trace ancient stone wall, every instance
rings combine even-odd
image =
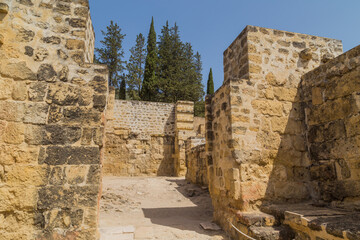
[[[220,89],[206,99],[206,150],[209,174],[209,187],[215,210],[215,217],[226,229],[234,211],[250,211],[258,209],[265,201],[295,202],[310,199],[312,189],[309,183],[309,176],[306,172],[307,168],[311,165],[305,143],[305,124],[300,101],[299,83],[303,74],[317,67],[323,62],[342,53],[341,41],[312,36],[256,27],[248,26],[224,53],[224,84]]]
[[[208,186],[208,179],[206,159],[205,144],[205,138],[201,137],[190,137],[186,142],[186,165],[187,169],[186,176],[186,180],[192,183],[204,186]]]
[[[104,115],[107,99],[107,71],[104,66],[89,64],[92,58],[85,56],[93,54],[93,34],[89,17],[88,0],[65,1],[15,0],[13,1],[0,1],[0,26],[1,30],[0,55],[0,220],[0,239],[98,239],[97,227],[98,204],[100,192],[100,174],[103,145]]]
[[[309,170],[306,175],[312,183],[312,199],[322,202],[332,202],[332,206],[343,207],[356,207],[360,206],[360,164],[359,160],[360,152],[360,134],[359,127],[360,120],[359,116],[360,110],[360,45],[344,54],[330,61],[316,69],[304,75],[301,84],[302,98],[306,122],[306,146],[310,156],[309,163]]]
[[[150,102],[115,100],[115,94],[113,90],[109,104],[109,110],[107,114],[106,139],[106,147],[104,165],[104,174],[118,176],[160,175],[165,175],[170,176],[174,174],[174,160],[173,156],[174,152],[175,122],[175,104]]]

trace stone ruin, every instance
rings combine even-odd
[[[108,73],[105,66],[93,63],[94,45],[94,34],[87,0],[0,0],[0,239],[99,239],[97,228],[102,175],[130,176],[149,175],[186,176],[188,181],[209,187],[214,209],[214,220],[235,239],[248,239],[245,235],[258,239],[360,239],[359,215],[360,203],[360,127],[360,46],[342,54],[342,41],[251,26],[247,26],[224,53],[224,84],[212,95],[206,97],[206,119],[193,117],[193,103],[181,101],[175,104],[115,100],[114,89],[108,88]]]

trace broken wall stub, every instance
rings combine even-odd
[[[168,103],[148,102],[135,101],[115,100],[115,91],[110,92],[109,111],[107,112],[106,135],[106,145],[104,165],[104,174],[115,176],[131,176],[150,175],[171,176],[174,174],[175,128],[175,104]]]
[[[101,65],[92,64],[94,38],[87,0],[65,1],[52,1],[29,0],[25,1],[0,1],[0,26],[1,30],[0,55],[0,196],[0,239],[98,239],[97,228],[98,204],[100,193],[100,175],[103,147],[104,114],[107,101],[107,68]]]
[[[175,142],[174,165],[174,176],[185,176],[187,171],[186,166],[186,141],[187,139],[196,135],[196,133],[194,130],[194,102],[186,101],[177,101],[175,108]]]
[[[201,137],[191,137],[186,140],[186,169],[187,167],[186,176],[186,180],[192,183],[204,186],[208,186],[208,179],[206,159],[205,142],[205,138]]]
[[[311,164],[305,144],[305,124],[300,101],[299,83],[302,75],[317,67],[323,62],[342,53],[342,43],[337,40],[250,26],[247,27],[224,53],[224,85],[212,95],[206,98],[206,148],[209,176],[209,187],[215,210],[214,216],[226,229],[228,224],[226,219],[230,219],[234,210],[249,211],[257,210],[266,200],[273,201],[299,201],[310,199],[311,187],[309,183],[309,176],[306,170]]]
[[[332,202],[332,205],[338,207],[359,207],[360,187],[360,163],[359,159],[360,151],[359,132],[360,94],[360,45],[351,50],[308,73],[303,76],[301,84],[302,98],[305,113],[306,135],[306,146],[310,155],[308,177],[311,182],[312,192],[312,198],[320,203]]]

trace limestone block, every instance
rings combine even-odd
[[[288,123],[288,118],[286,117],[271,117],[271,123],[272,131],[278,132],[280,133],[284,133]]]
[[[2,138],[4,142],[12,144],[19,144],[23,142],[25,138],[24,136],[25,130],[25,125],[21,123],[9,122],[6,127],[3,134]]]
[[[47,184],[47,181],[49,173],[49,169],[46,167],[38,165],[39,166],[27,166],[17,165],[13,165],[6,168],[7,176],[6,184],[11,185],[16,185],[21,184],[35,186],[39,186]]]
[[[21,62],[17,63],[7,63],[9,64],[2,63],[0,66],[0,73],[5,77],[11,78],[15,80],[36,80],[36,76],[34,72],[32,72],[32,70],[27,67],[25,62]]]
[[[85,48],[85,42],[81,40],[71,39],[67,39],[65,47],[70,50],[84,50]]]
[[[49,107],[48,104],[44,103],[30,103],[26,104],[26,109],[24,117],[24,122],[26,123],[41,124],[45,124],[46,122]]]
[[[283,110],[283,105],[282,103],[277,101],[263,100],[253,100],[252,103],[251,103],[253,107],[261,113],[266,115],[275,116],[282,116]]]
[[[275,98],[280,101],[286,101],[295,102],[299,100],[298,91],[296,88],[274,87],[276,88],[273,88]]]
[[[12,91],[13,87],[13,81],[10,79],[6,79],[0,78],[0,100],[5,100],[11,98]]]
[[[15,82],[13,86],[12,97],[15,100],[23,101],[27,99],[27,88],[26,83],[21,81],[22,82]]]

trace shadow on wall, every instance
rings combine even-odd
[[[267,186],[265,200],[276,202],[298,202],[310,200],[317,205],[330,205],[338,207],[351,208],[359,206],[359,194],[360,190],[359,175],[359,158],[360,154],[359,147],[360,100],[359,96],[360,86],[360,66],[347,64],[360,52],[359,46],[304,75],[299,85],[295,101],[285,122],[278,121],[280,136],[279,150],[274,154],[273,167]]]
[[[310,200],[311,195],[314,195],[310,182],[309,168],[311,164],[309,159],[309,155],[305,143],[305,117],[304,110],[300,101],[301,97],[300,84],[299,84],[295,99],[293,103],[287,118],[280,117],[276,118],[272,118],[272,128],[273,132],[263,132],[265,138],[269,138],[269,141],[265,141],[264,147],[270,150],[268,161],[272,164],[272,170],[269,177],[265,195],[265,204],[270,202],[274,203],[287,202],[292,203]]]
[[[164,132],[165,134],[160,141],[162,142],[162,157],[163,156],[158,168],[157,172],[157,176],[174,176],[175,173],[174,168],[174,164],[175,142],[175,108],[172,113],[169,116],[164,127]],[[160,151],[161,149],[157,149],[153,147],[152,146],[152,151]]]

